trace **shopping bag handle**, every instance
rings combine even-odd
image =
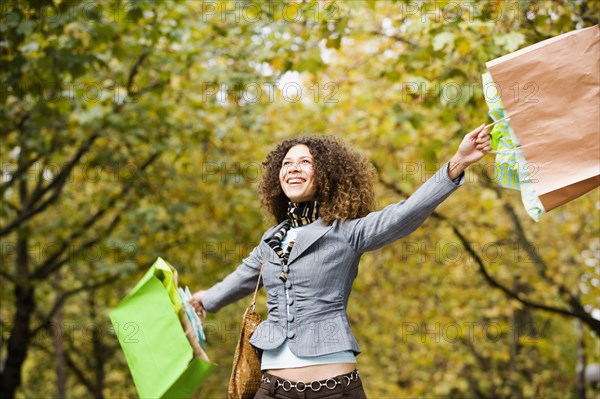
[[[507,119],[510,119],[510,116],[506,116],[502,118],[489,124],[484,127],[484,129],[486,129],[493,126],[498,123]]]
[[[257,280],[256,287],[254,292],[253,297],[251,304],[252,312],[256,311],[255,310],[256,297],[259,287],[259,285],[262,274],[264,264],[264,260],[261,264],[259,275]]]

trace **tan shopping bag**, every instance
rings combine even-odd
[[[510,124],[520,142],[536,192],[547,212],[600,186],[600,28],[596,26],[566,33],[530,46],[486,63],[510,118]]]

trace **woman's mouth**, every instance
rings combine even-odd
[[[300,178],[292,178],[287,180],[287,184],[291,186],[296,186],[304,183],[307,180]]]

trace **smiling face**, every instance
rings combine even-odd
[[[279,177],[280,184],[285,194],[291,201],[295,203],[314,200],[316,195],[317,188],[314,179],[314,160],[308,147],[303,144],[299,144],[292,147],[287,153],[282,162]]]

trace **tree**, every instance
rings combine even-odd
[[[273,3],[269,2],[7,2],[2,14],[2,126],[0,130],[3,171],[0,208],[2,329],[0,378],[2,397],[39,396],[60,390],[70,397],[135,397],[125,361],[106,317],[110,309],[126,294],[158,255],[167,259],[179,269],[180,285],[207,287],[229,273],[252,249],[271,220],[262,217],[255,195],[265,154],[278,140],[300,134],[339,134],[369,157],[379,170],[377,197],[380,207],[410,195],[451,154],[463,134],[486,120],[480,77],[485,61],[551,36],[599,22],[596,2],[446,2],[374,1]],[[496,187],[488,159],[470,169],[465,187],[451,197],[423,227],[408,238],[364,257],[350,302],[349,317],[364,353],[357,359],[370,396],[508,397],[565,396],[573,391],[577,359],[599,362],[597,353],[598,223],[596,191],[550,213],[537,225],[521,211],[518,193]],[[223,394],[244,301],[209,316],[206,322],[210,356],[221,365],[198,394],[202,398]],[[67,369],[64,377],[56,377],[55,364]],[[573,330],[571,320],[583,323],[581,334]],[[32,375],[34,363],[46,371]]]

